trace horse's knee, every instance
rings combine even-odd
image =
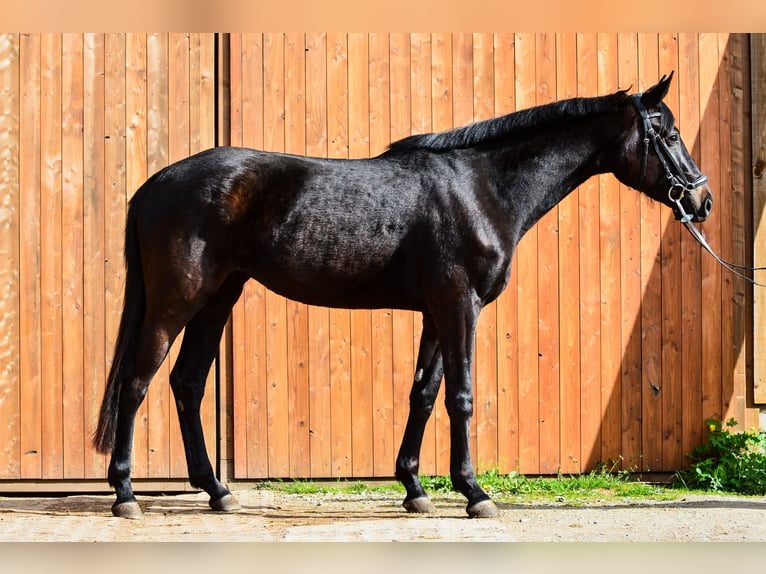
[[[415,388],[411,391],[409,399],[411,412],[416,413],[427,418],[432,413],[436,397],[436,394],[428,386],[423,388]]]
[[[453,397],[449,397],[445,400],[445,404],[448,415],[451,418],[456,417],[460,419],[470,419],[473,414],[473,396],[469,393],[460,393]]]

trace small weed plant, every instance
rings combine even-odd
[[[679,472],[678,476],[682,485],[687,488],[721,492],[732,492],[751,495],[766,495],[766,431],[732,432],[737,423],[734,419],[729,419],[725,424],[713,419],[709,419],[705,422],[710,432],[707,443],[695,448],[689,455],[694,462],[689,470]]]

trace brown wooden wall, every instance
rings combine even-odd
[[[0,34],[0,134],[0,181],[2,201],[2,294],[0,308],[2,325],[0,397],[0,479],[84,479],[105,477],[105,458],[89,447],[121,310],[124,273],[122,253],[125,207],[134,190],[154,171],[193,152],[214,146],[215,40],[212,35],[182,34]],[[161,371],[137,417],[134,466],[137,477],[185,476],[186,467],[168,384],[167,364]],[[204,406],[207,427],[214,431],[216,418],[213,392]]]
[[[319,156],[356,158],[379,154],[390,141],[415,133],[441,130],[561,98],[605,94],[623,88],[644,89],[670,70],[677,71],[668,100],[685,139],[716,193],[715,215],[702,226],[713,248],[739,263],[749,259],[749,79],[747,36],[718,34],[329,34],[0,34],[0,481],[102,478],[106,461],[89,446],[120,313],[123,281],[122,240],[126,201],[145,178],[160,167],[218,142]],[[478,335],[472,454],[480,467],[531,474],[585,471],[600,461],[622,458],[624,469],[675,470],[703,436],[705,417],[734,417],[748,427],[756,423],[757,411],[747,406],[751,293],[705,256],[665,209],[604,175],[584,184],[532,229],[519,246],[508,292],[482,313]],[[209,446],[228,478],[391,476],[406,416],[420,326],[419,316],[394,310],[354,312],[309,307],[278,297],[252,282],[235,310],[217,367],[211,374],[203,413]],[[138,418],[133,475],[153,479],[186,476],[182,450],[164,365]],[[448,469],[448,423],[441,393],[424,441],[422,472],[445,474]],[[216,372],[220,377],[218,406],[214,390]]]

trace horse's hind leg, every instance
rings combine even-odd
[[[239,504],[227,488],[222,485],[215,476],[206,450],[200,416],[200,406],[204,393],[207,374],[216,355],[222,332],[232,307],[239,297],[247,277],[232,275],[209,301],[187,324],[179,354],[170,376],[170,383],[174,395],[185,452],[190,482],[193,486],[204,489],[209,495],[211,509],[222,511],[234,511],[240,508]]]
[[[443,374],[442,358],[433,321],[429,315],[423,314],[423,331],[421,337],[414,381],[410,396],[410,408],[408,418],[396,463],[396,477],[404,486],[407,492],[404,505],[408,512],[421,513],[434,511],[434,507],[421,485],[418,477],[420,452],[426,424],[432,412]]]
[[[117,499],[112,507],[112,513],[119,517],[136,519],[141,518],[141,511],[135,498],[130,477],[132,441],[136,413],[145,396],[152,378],[166,356],[170,346],[184,324],[180,321],[173,321],[147,313],[141,330],[130,379],[122,386],[119,397],[119,407],[114,445],[108,471],[108,481],[115,489]]]

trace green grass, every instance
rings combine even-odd
[[[603,466],[588,473],[576,475],[560,475],[556,477],[539,477],[529,478],[515,472],[504,474],[494,470],[479,474],[477,478],[483,489],[496,501],[514,503],[553,503],[575,505],[607,502],[611,500],[634,499],[669,500],[676,499],[690,491],[642,482],[626,471],[616,471]],[[391,482],[382,483],[351,481],[322,482],[298,480],[285,481],[274,481],[263,483],[263,487],[293,494],[359,494],[374,493],[404,498],[405,490],[400,484]],[[421,483],[431,497],[461,496],[453,491],[449,476],[421,476]]]

